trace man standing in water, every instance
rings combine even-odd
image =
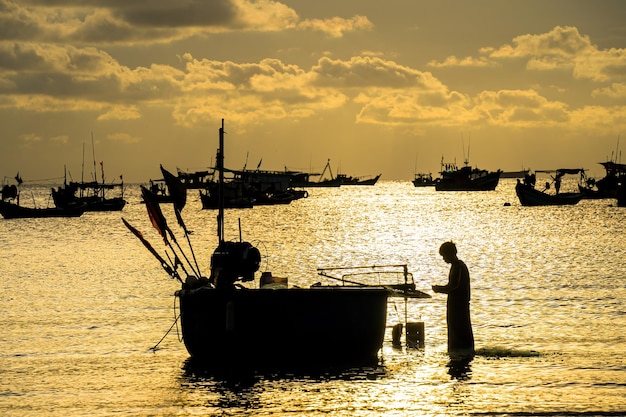
[[[455,244],[451,241],[442,243],[439,252],[445,262],[451,265],[449,273],[448,282],[446,285],[432,285],[433,292],[448,294],[446,317],[448,333],[448,352],[451,359],[472,359],[475,353],[473,333],[471,325],[470,314],[470,278],[468,269],[465,263],[457,257],[457,249]]]

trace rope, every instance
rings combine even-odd
[[[174,314],[175,318],[174,322],[163,336],[156,345],[150,348],[155,353],[157,349],[160,344],[171,331],[174,327],[175,325],[176,327],[177,333],[177,337],[179,342],[182,342],[182,338],[180,335],[177,324],[178,324],[178,320],[180,319],[181,314],[180,312],[177,316],[176,311],[176,297],[174,297]]]

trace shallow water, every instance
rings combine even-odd
[[[624,356],[626,317],[626,241],[623,230],[626,212],[610,200],[585,200],[572,207],[520,207],[514,192],[514,180],[503,180],[494,192],[437,192],[430,188],[416,188],[409,182],[379,182],[376,186],[309,189],[309,198],[288,205],[226,211],[226,235],[238,240],[240,218],[242,237],[256,244],[264,255],[262,268],[289,279],[290,285],[309,285],[321,280],[315,268],[324,267],[407,263],[420,289],[430,292],[431,284],[446,282],[448,267],[436,252],[441,242],[451,239],[459,246],[459,256],[469,265],[472,281],[472,320],[479,355],[464,369],[449,368],[446,351],[445,296],[435,295],[430,299],[408,301],[408,321],[425,321],[425,349],[392,348],[391,325],[404,320],[404,301],[390,301],[387,334],[378,364],[349,370],[328,369],[236,375],[211,374],[192,365],[173,325],[176,316],[174,292],[179,287],[120,221],[123,216],[161,252],[165,248],[146,216],[137,186],[128,186],[128,206],[120,213],[88,213],[77,219],[0,220],[0,271],[3,317],[0,323],[0,414],[10,416],[149,416],[238,415],[366,416],[499,414],[626,414],[626,360]],[[202,210],[196,191],[190,191],[188,204],[183,212],[199,264],[206,272],[216,240],[215,211]],[[49,186],[29,186],[39,205],[46,205]],[[169,206],[162,207],[173,229],[178,231]],[[249,355],[254,355],[256,342],[252,340]]]

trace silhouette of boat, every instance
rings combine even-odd
[[[105,183],[104,167],[103,162],[100,162],[101,176],[101,182],[94,180],[97,176],[94,155],[94,164],[93,181],[67,182],[67,170],[64,168],[64,180],[63,185],[56,188],[51,189],[52,198],[56,207],[61,208],[66,208],[77,205],[86,204],[86,211],[121,211],[127,203],[124,197],[124,187],[123,178],[120,174],[121,183]],[[112,190],[118,190],[119,194],[115,197],[109,197],[108,192]],[[84,166],[84,156],[83,158],[83,168]]]
[[[619,185],[626,177],[626,164],[621,164],[614,161],[599,162],[605,169],[606,173],[604,177],[598,180],[591,178],[585,178],[579,185],[579,190],[584,196],[584,198],[593,199],[615,198],[617,195]]]
[[[255,199],[251,195],[252,193],[246,185],[246,184],[240,181],[231,181],[223,184],[222,192],[224,208],[254,208]],[[200,190],[200,198],[203,209],[218,209],[220,205],[220,187],[217,181],[206,182],[203,190]]]
[[[349,176],[345,174],[338,174],[336,177],[341,178],[341,185],[375,185],[380,178],[382,174],[380,174],[373,176],[369,176],[359,177]]]
[[[530,174],[525,177],[523,182],[518,179],[515,190],[518,198],[523,206],[537,206],[560,205],[575,205],[583,198],[583,194],[575,192],[560,192],[560,186],[562,177],[567,174],[577,175],[585,171],[582,169],[558,169],[554,171],[537,171],[535,172],[555,173],[555,177],[553,177],[555,191],[554,195],[545,191],[551,188],[550,182],[546,182],[544,190],[539,190],[535,188],[535,174]]]
[[[28,218],[68,217],[79,217],[86,211],[87,205],[85,204],[80,204],[63,208],[51,207],[41,208],[21,206],[15,203],[2,200],[0,203],[0,213],[5,219]]]
[[[26,218],[61,217],[77,217],[82,215],[86,209],[86,204],[77,204],[69,206],[65,208],[50,207],[42,208],[23,206],[19,204],[19,186],[22,181],[18,174],[16,177],[19,185],[11,185],[5,184],[0,192],[0,213],[5,219]]]
[[[51,189],[52,196],[54,203],[57,208],[66,208],[81,204],[85,204],[87,211],[121,211],[127,203],[123,196],[124,190],[124,183],[108,184],[93,181],[91,182],[65,182],[62,186]],[[118,188],[120,195],[116,197],[108,197],[107,192]]]
[[[501,179],[506,178],[523,178],[530,173],[530,169],[522,169],[524,170],[514,171],[507,171],[501,172],[500,177]]]
[[[342,185],[343,181],[343,177],[338,176],[334,178],[330,164],[330,160],[328,160],[321,174],[315,173],[311,174],[303,172],[291,171],[286,171],[290,176],[290,186],[296,188],[321,187],[338,187]],[[323,178],[327,169],[329,171],[330,177],[326,179]],[[316,181],[312,181],[309,177],[316,176],[320,178]]]
[[[443,157],[441,163],[440,179],[436,182],[435,187],[437,191],[490,191],[495,189],[499,182],[501,170],[495,171],[489,171],[470,167],[467,159],[465,165],[459,169],[455,163],[444,163]]]
[[[224,172],[233,176],[223,184],[224,203],[226,208],[250,208],[261,205],[275,205],[288,204],[295,200],[308,197],[308,192],[304,190],[296,190],[291,185],[291,175],[282,171],[250,170],[233,170],[224,168]],[[203,209],[217,209],[219,205],[219,181],[211,180],[205,182],[204,188],[200,193]]]
[[[217,219],[218,238],[217,247],[212,255],[209,278],[203,276],[198,267],[188,261],[185,280],[180,275],[176,266],[160,257],[138,231],[123,220],[126,225],[157,258],[169,275],[181,282],[182,288],[174,293],[179,300],[183,341],[192,358],[210,367],[221,368],[285,367],[315,364],[328,365],[375,360],[382,346],[386,325],[388,297],[396,296],[407,298],[430,298],[428,294],[416,290],[412,276],[405,265],[318,269],[318,275],[335,280],[332,285],[315,284],[307,288],[289,286],[288,279],[272,276],[270,271],[262,271],[258,284],[243,284],[253,282],[262,262],[260,250],[240,237],[238,241],[225,241],[224,236],[224,165],[224,120],[219,131],[219,146],[217,159],[219,208]],[[156,204],[146,204],[150,218],[161,235],[169,239],[169,248],[173,251],[180,246],[170,244],[174,237]],[[381,272],[400,279],[391,283],[381,282]],[[149,197],[149,191],[143,188],[144,198]],[[369,276],[371,280],[357,280],[362,276]]]
[[[433,178],[431,173],[425,174],[427,173],[415,173],[412,182],[415,187],[426,187],[435,186],[438,181],[437,179],[433,179]]]
[[[177,168],[177,174],[179,179],[185,188],[190,189],[202,189],[206,188],[207,184],[213,179],[214,171],[207,171],[209,170],[190,172],[185,172]]]
[[[0,192],[0,215],[6,219],[25,218],[63,217],[77,217],[82,215],[86,210],[86,204],[82,203],[74,204],[64,208],[50,207],[43,208],[33,207],[29,207],[20,205],[20,186],[23,182],[18,172],[15,177],[17,185],[4,184]]]

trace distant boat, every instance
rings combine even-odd
[[[442,157],[441,165],[440,178],[435,185],[436,191],[490,191],[495,189],[498,185],[501,172],[500,170],[491,172],[469,166],[468,160],[465,161],[465,166],[458,168],[456,163],[445,163]]]
[[[580,174],[583,169],[558,169],[554,171],[536,171],[539,172],[555,172],[554,182],[555,194],[547,193],[551,183],[547,182],[544,190],[539,190],[535,188],[535,174],[527,175],[523,181],[518,180],[515,189],[520,203],[524,206],[542,206],[565,205],[575,205],[583,198],[583,194],[574,192],[560,192],[560,186],[562,177],[567,174]]]
[[[626,164],[622,164],[612,161],[598,163],[605,168],[606,173],[604,177],[598,180],[591,178],[584,179],[579,186],[579,191],[584,194],[584,198],[596,199],[611,198],[615,198],[617,194],[620,182],[623,182],[626,177]]]
[[[433,178],[431,173],[415,173],[412,182],[415,187],[426,187],[435,186],[438,180]]]
[[[65,208],[76,205],[86,204],[86,211],[121,211],[127,203],[124,197],[124,187],[123,178],[120,174],[120,183],[105,183],[104,167],[103,162],[100,162],[101,178],[101,183],[94,179],[97,177],[96,168],[95,151],[94,154],[94,169],[93,176],[94,180],[88,181],[82,180],[83,173],[81,173],[81,181],[73,181],[67,182],[67,172],[64,168],[64,185],[51,189],[52,196],[55,206],[59,208]],[[118,190],[118,195],[114,197],[109,197],[108,192],[112,190]],[[84,166],[84,145],[83,147],[83,168]],[[93,146],[93,136],[92,138],[92,148]]]
[[[338,174],[337,177],[342,179],[341,185],[375,185],[381,176],[383,174],[380,174],[373,176],[356,177],[352,176],[348,176],[344,174]]]
[[[123,196],[124,190],[124,183],[108,184],[92,181],[90,182],[65,182],[62,186],[51,189],[52,196],[55,206],[59,208],[65,208],[84,203],[87,211],[121,211],[127,203]],[[107,191],[118,188],[120,194],[115,197],[107,197]]]
[[[254,208],[255,199],[251,195],[251,191],[247,188],[246,184],[240,181],[230,181],[223,184],[222,192],[223,208]],[[200,190],[200,198],[203,209],[218,209],[220,204],[220,189],[218,181],[212,181],[205,184],[204,189]]]
[[[584,198],[598,199],[607,198],[615,198],[618,193],[619,186],[626,181],[626,164],[618,163],[621,159],[621,152],[619,148],[620,137],[618,135],[616,150],[611,153],[611,157],[605,162],[599,162],[605,168],[605,176],[598,180],[591,178],[584,178],[579,185],[579,191],[584,194]]]
[[[185,172],[179,169],[178,168],[177,173],[179,179],[185,188],[190,189],[201,189],[205,188],[208,183],[213,180],[214,175],[214,171],[207,171],[209,170],[190,172]]]
[[[251,208],[255,206],[288,204],[296,200],[308,197],[308,192],[304,190],[297,190],[291,186],[291,174],[282,171],[252,170],[235,170],[223,168],[224,174],[230,174],[231,178],[223,183],[224,202],[226,208]],[[219,184],[216,180],[206,181],[200,195],[203,209],[218,209]]]
[[[524,170],[516,171],[505,171],[501,172],[500,176],[501,180],[503,178],[523,178],[530,173],[530,169],[522,169]]]
[[[12,202],[0,201],[0,214],[6,219],[29,218],[69,217],[79,217],[86,211],[87,205],[83,203],[73,206],[69,206],[64,208],[50,207],[45,208],[25,207]]]
[[[12,185],[4,184],[0,192],[0,213],[5,219],[26,218],[61,217],[77,217],[82,215],[86,209],[86,204],[80,203],[71,205],[65,208],[49,207],[44,208],[30,207],[20,205],[20,186],[23,182],[18,172],[15,178],[18,183]]]
[[[334,177],[330,165],[330,160],[328,160],[321,174],[312,174],[294,171],[286,171],[291,176],[290,183],[290,187],[299,187],[303,188],[314,187],[338,187],[342,185],[343,181],[343,177]],[[329,179],[323,179],[327,169],[330,175]],[[313,176],[318,176],[320,180],[314,181],[309,178]]]
[[[22,182],[19,174],[15,177],[18,181],[18,185],[11,185],[5,184],[0,192],[0,213],[5,219],[28,218],[61,217],[77,217],[82,215],[86,209],[86,204],[77,204],[64,208],[51,207],[41,208],[23,206],[19,204],[20,196],[19,186]]]
[[[164,179],[160,179],[154,180],[150,179],[148,188],[161,203],[170,203],[174,201],[168,190],[167,185]]]

